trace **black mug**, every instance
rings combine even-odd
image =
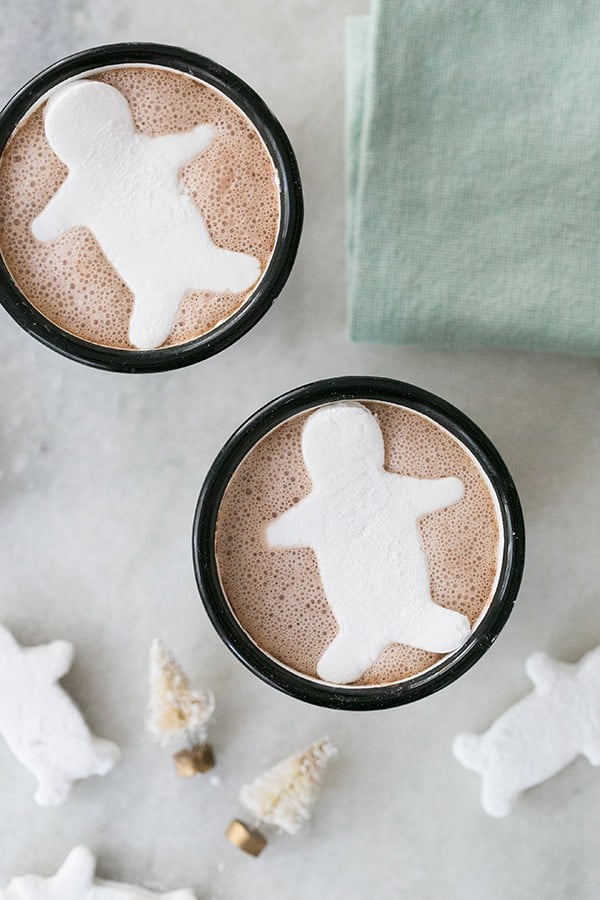
[[[338,709],[362,710],[392,707],[423,698],[448,685],[465,672],[489,649],[507,620],[517,595],[523,571],[525,543],[523,515],[515,485],[497,450],[477,426],[459,410],[440,398],[412,385],[386,378],[350,376],[320,381],[300,387],[273,400],[249,418],[228,440],[210,468],[198,500],[193,529],[193,556],[197,583],[208,616],[221,638],[240,661],[265,682],[295,698],[318,705]],[[226,489],[237,468],[254,446],[280,424],[302,413],[339,401],[378,401],[399,406],[421,414],[446,430],[473,456],[485,474],[497,501],[497,510],[503,533],[503,548],[493,594],[482,616],[463,645],[426,670],[397,682],[378,685],[335,685],[295,671],[260,648],[240,624],[227,598],[220,579],[215,544],[219,509]]]
[[[280,214],[278,234],[271,258],[256,287],[240,308],[211,330],[182,344],[146,350],[113,348],[93,343],[68,332],[47,318],[33,306],[15,282],[0,253],[0,301],[12,318],[31,335],[47,346],[73,360],[105,370],[136,373],[162,371],[186,366],[216,354],[240,338],[260,320],[280,293],[292,269],[302,229],[303,213],[303,196],[297,164],[291,145],[281,125],[258,95],[236,75],[209,59],[180,48],[148,43],[121,43],[89,49],[66,58],[52,65],[27,83],[7,104],[0,114],[0,155],[15,131],[33,109],[43,101],[48,93],[67,80],[115,67],[143,65],[159,67],[190,75],[220,92],[244,113],[257,130],[273,162],[279,181]]]

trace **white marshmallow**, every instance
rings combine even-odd
[[[82,80],[63,85],[48,99],[44,120],[46,136],[54,152],[67,166],[70,174],[32,224],[32,233],[41,241],[52,241],[71,228],[82,225],[90,229],[113,267],[135,296],[128,338],[137,349],[157,348],[168,338],[183,297],[188,291],[239,292],[249,289],[260,277],[260,264],[255,257],[222,249],[213,243],[201,213],[180,184],[179,169],[206,148],[215,135],[213,127],[204,123],[189,132],[149,137],[136,130],[128,102],[116,88],[101,82]]]
[[[265,528],[270,547],[311,547],[315,552],[325,594],[340,630],[319,661],[317,671],[322,680],[342,684],[356,681],[393,641],[438,653],[446,653],[461,647],[471,632],[467,617],[438,605],[431,599],[428,567],[418,528],[419,518],[459,501],[465,488],[458,478],[419,479],[385,472],[383,438],[375,416],[358,403],[338,403],[324,406],[310,416],[301,435],[303,458],[314,485],[311,493]]]
[[[482,807],[491,816],[503,817],[509,814],[515,800],[521,792],[552,777],[579,755],[584,755],[592,765],[600,765],[600,647],[586,654],[576,665],[556,661],[542,653],[535,653],[526,661],[526,671],[534,685],[534,691],[510,708],[482,735],[462,734],[456,737],[453,747],[454,756],[467,768],[482,775]]]
[[[38,787],[35,797],[36,802],[42,806],[59,804],[65,801],[74,782],[92,775],[105,775],[113,768],[120,755],[119,749],[115,744],[92,735],[80,712],[70,697],[56,682],[69,671],[73,657],[73,646],[65,641],[55,641],[51,644],[22,648],[6,628],[0,624],[0,734],[16,757],[38,779]]]
[[[143,900],[160,897],[164,900],[196,900],[195,894],[190,890],[184,889],[163,893],[158,893],[134,886],[120,883],[95,879],[96,860],[88,849],[80,846],[73,849],[60,869],[54,876],[48,878],[32,875],[27,875],[14,878],[4,890],[0,892],[0,900]]]

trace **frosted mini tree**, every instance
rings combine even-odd
[[[150,649],[150,700],[148,714],[148,729],[164,745],[171,739],[182,738],[187,741],[187,747],[174,754],[176,769],[180,777],[190,777],[211,770],[215,763],[212,747],[207,742],[207,724],[215,708],[214,695],[210,690],[192,689],[188,676],[173,656],[169,654],[160,641],[155,639]]]
[[[295,834],[310,817],[311,811],[319,793],[324,771],[328,760],[338,752],[327,739],[320,739],[304,750],[283,760],[240,791],[240,801],[255,817],[255,823],[251,828],[236,818],[230,825],[226,834],[231,842],[252,855],[258,856],[266,844],[266,840],[257,828],[263,824],[272,825],[290,834]]]

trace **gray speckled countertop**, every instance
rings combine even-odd
[[[444,898],[451,900],[593,900],[600,881],[597,811],[600,800],[600,773],[582,759],[521,799],[509,820],[491,820],[479,809],[479,778],[456,765],[449,750],[456,730],[481,730],[530,688],[522,667],[527,654],[538,648],[572,661],[600,641],[598,557],[600,416],[600,364],[594,360],[492,351],[447,352],[350,344],[345,335],[343,267],[343,17],[366,9],[367,0],[250,0],[119,1],[115,0],[4,0],[0,36],[0,89],[5,99],[28,77],[63,54],[106,41],[140,39],[180,44],[219,60],[254,85],[285,124],[298,155],[306,192],[306,225],[297,265],[279,302],[248,336],[218,357],[182,372],[139,377],[104,374],[70,363],[31,340],[5,315],[0,327],[0,618],[26,644],[64,637],[77,645],[76,662],[65,682],[97,732],[120,743],[125,756],[113,775],[79,784],[65,806],[44,810],[33,805],[33,780],[0,743],[0,885],[15,873],[54,871],[74,843],[85,842],[99,855],[102,877],[196,889],[199,900],[282,900]],[[304,706],[264,686],[233,659],[212,631],[198,600],[191,564],[190,529],[196,497],[207,468],[225,439],[250,412],[284,390],[313,379],[343,373],[381,374],[411,381],[446,397],[479,423],[503,453],[521,492],[528,529],[528,562],[518,605],[497,644],[468,674],[443,692],[410,707],[379,713],[338,713]],[[314,819],[299,836],[274,838],[259,861],[245,856],[225,842],[222,831],[239,808],[237,788],[265,767],[325,732],[340,748]],[[219,764],[217,784],[207,778],[188,783],[173,776],[169,752],[154,745],[143,731],[148,643],[159,633],[199,680],[214,687],[219,705],[212,734]]]

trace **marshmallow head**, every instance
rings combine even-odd
[[[382,434],[375,416],[358,403],[339,403],[334,406],[329,405],[322,408],[311,415],[304,428],[302,438],[302,451],[305,464],[313,481],[330,478],[343,471],[347,478],[353,471],[359,473],[369,470],[380,470],[384,463],[384,444]],[[327,452],[323,453],[323,447],[327,447]]]
[[[66,85],[55,92],[49,100],[45,110],[44,123],[46,136],[53,150],[69,168],[87,158],[111,140],[111,136],[119,136],[132,133],[134,129],[132,114],[127,100],[119,91],[107,84],[94,81],[78,81]],[[85,123],[86,127],[78,127],[78,123]]]

